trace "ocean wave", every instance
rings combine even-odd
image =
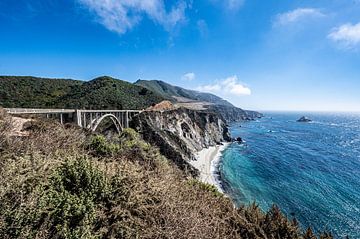
[[[218,190],[222,193],[224,193],[224,189],[222,184],[221,177],[219,169],[219,166],[221,162],[222,158],[222,154],[225,149],[231,144],[229,143],[224,144],[226,145],[219,146],[221,147],[217,153],[217,154],[213,160],[211,161],[211,165],[210,170],[213,181]]]

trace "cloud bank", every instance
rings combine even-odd
[[[223,79],[216,83],[197,87],[196,90],[204,92],[214,93],[216,94],[227,95],[229,94],[238,96],[245,95],[251,95],[251,90],[247,87],[239,83],[238,77],[236,76],[232,76],[225,79]]]
[[[348,49],[353,48],[360,46],[360,22],[356,24],[352,24],[348,23],[332,29],[328,36],[328,38],[337,43],[341,45],[340,46]]]
[[[119,34],[123,34],[130,30],[140,22],[144,16],[146,16],[157,24],[159,24],[169,31],[176,25],[185,20],[185,11],[188,5],[182,0],[173,5],[170,10],[167,10],[165,6],[164,0],[78,0],[82,5],[86,7],[97,16],[97,21],[109,30]]]
[[[297,22],[303,19],[309,18],[310,17],[314,18],[315,17],[323,17],[326,15],[319,10],[320,9],[310,8],[299,8],[285,13],[279,14],[277,15],[275,20],[274,25],[286,25]]]

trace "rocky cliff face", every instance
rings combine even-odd
[[[229,132],[223,119],[215,113],[201,111],[197,111],[183,108],[161,112],[159,111],[149,111],[141,113],[132,120],[131,127],[136,129],[142,134],[144,139],[154,145],[158,146],[163,155],[174,161],[180,168],[194,175],[198,174],[197,170],[192,167],[188,162],[194,159],[196,152],[202,149],[210,146],[214,146],[223,142],[227,142],[231,140]]]

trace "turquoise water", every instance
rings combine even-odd
[[[354,114],[268,113],[264,118],[254,121],[243,123],[238,123],[231,125],[231,132],[233,137],[241,136],[246,142],[243,146],[236,143],[231,144],[223,153],[222,160],[219,166],[220,175],[226,192],[237,204],[246,204],[256,201],[265,211],[274,203],[279,205],[283,212],[290,217],[295,216],[304,228],[311,226],[317,231],[330,229],[335,236],[340,237],[347,235],[351,238],[360,238],[360,114]],[[309,116],[314,122],[308,123],[299,123],[295,121],[303,115]]]

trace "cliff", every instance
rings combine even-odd
[[[231,140],[229,132],[224,120],[217,114],[211,112],[190,110],[185,108],[178,108],[178,109],[166,111],[147,111],[140,114],[132,120],[131,127],[135,129],[142,134],[143,138],[150,143],[159,147],[163,155],[170,159],[180,168],[197,177],[198,171],[187,162],[195,159],[195,153],[204,148],[217,145]]]

